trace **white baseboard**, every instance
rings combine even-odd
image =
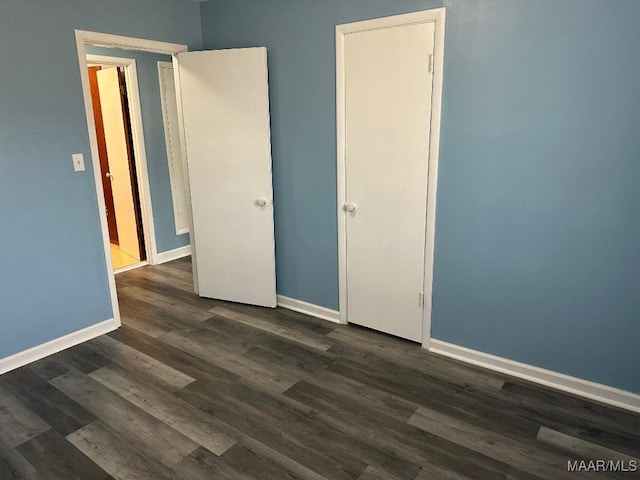
[[[58,338],[0,360],[0,375],[61,351],[115,330],[121,325],[114,319],[110,319]]]
[[[157,254],[157,264],[160,264],[168,262],[191,255],[191,245],[186,246],[164,252]]]
[[[114,275],[116,275],[135,269],[145,266],[149,264],[147,261],[144,261],[123,267],[116,269],[114,269]]]
[[[277,301],[278,306],[314,317],[330,321],[336,323],[340,323],[340,315],[338,311],[333,310],[320,306],[287,297],[278,294]]]
[[[616,388],[530,365],[485,353],[439,340],[431,339],[428,351],[489,369],[550,387],[631,411],[640,413],[640,395]]]

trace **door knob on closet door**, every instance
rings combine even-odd
[[[356,204],[351,202],[348,202],[344,204],[344,207],[343,207],[346,212],[352,213],[356,212],[357,208],[357,206]]]
[[[105,175],[105,177],[109,179],[109,180],[113,180],[113,175],[109,172],[108,171]]]
[[[256,200],[255,204],[258,206],[263,207],[267,205],[268,204],[268,200],[265,198],[261,198],[257,200]]]

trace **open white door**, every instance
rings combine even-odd
[[[182,53],[178,54],[179,100],[182,112],[185,152],[187,160],[192,212],[191,242],[196,290],[200,296],[271,307],[276,307],[275,258],[267,63],[265,47]]]
[[[118,73],[118,69],[114,67],[100,70],[96,73],[100,98],[109,168],[109,175],[112,187],[119,244],[121,250],[136,259],[141,260],[140,244],[138,234],[138,225],[136,216],[134,195],[132,187],[132,175],[130,163],[128,142],[125,123],[125,113],[123,107]]]

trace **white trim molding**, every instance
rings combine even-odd
[[[280,307],[301,313],[311,316],[336,323],[343,323],[340,319],[340,312],[324,307],[302,301],[281,295],[277,295],[277,305]]]
[[[564,374],[497,356],[431,338],[428,350],[434,353],[526,380],[620,408],[640,413],[640,395],[605,385]]]
[[[186,246],[164,252],[158,254],[157,259],[158,264],[166,263],[171,261],[191,255],[191,245]]]
[[[136,50],[171,55],[187,51],[188,47],[185,45],[165,42],[111,34],[80,30],[75,30],[77,41],[86,44],[92,45],[97,47],[114,48],[129,50]]]
[[[431,333],[431,320],[436,201],[443,81],[446,7],[433,9],[340,25],[336,25],[336,79],[337,143],[337,179],[339,286],[339,307],[340,323],[348,323],[347,266],[346,216],[343,209],[346,199],[346,125],[345,36],[352,33],[398,26],[433,23],[435,30],[433,58],[433,81],[428,169],[425,244],[424,284],[423,285],[424,297],[422,321],[422,337],[423,346],[428,347]]]
[[[116,269],[114,269],[114,274],[116,275],[132,270],[145,266],[149,265],[150,264],[146,261],[142,261]]]
[[[113,319],[109,319],[99,323],[58,338],[0,360],[0,375],[61,351],[92,339],[120,328],[120,323]]]

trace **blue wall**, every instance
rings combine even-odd
[[[640,188],[636,187],[640,174],[640,28],[640,4],[634,0],[599,1],[593,0],[448,0],[444,95],[436,235],[433,334],[435,338],[640,393],[640,323]],[[421,0],[327,0],[323,1],[271,0],[267,9],[260,0],[220,0],[201,4],[204,48],[265,46],[269,48],[276,226],[278,293],[333,308],[338,306],[336,213],[334,28],[336,24],[440,6],[440,2]]]
[[[91,47],[87,47],[87,54],[93,54],[129,58],[135,59],[138,79],[145,145],[157,247],[159,253],[185,246],[189,244],[189,234],[177,235],[176,234],[164,129],[157,61],[171,62],[171,56],[159,55],[146,52]]]
[[[590,0],[534,1],[451,1],[447,35],[445,85],[437,221],[433,337],[640,393],[640,217],[637,210],[640,203],[640,91],[637,84],[640,77],[640,2],[629,0],[606,2]]]
[[[201,28],[198,4],[183,0],[114,0],[107,2],[96,0],[3,0],[0,6],[0,117],[0,268],[0,358],[10,355],[112,317],[94,184],[91,168],[87,129],[74,34],[75,28],[189,44],[192,49],[201,47]],[[87,172],[73,173],[71,153],[84,153]]]

